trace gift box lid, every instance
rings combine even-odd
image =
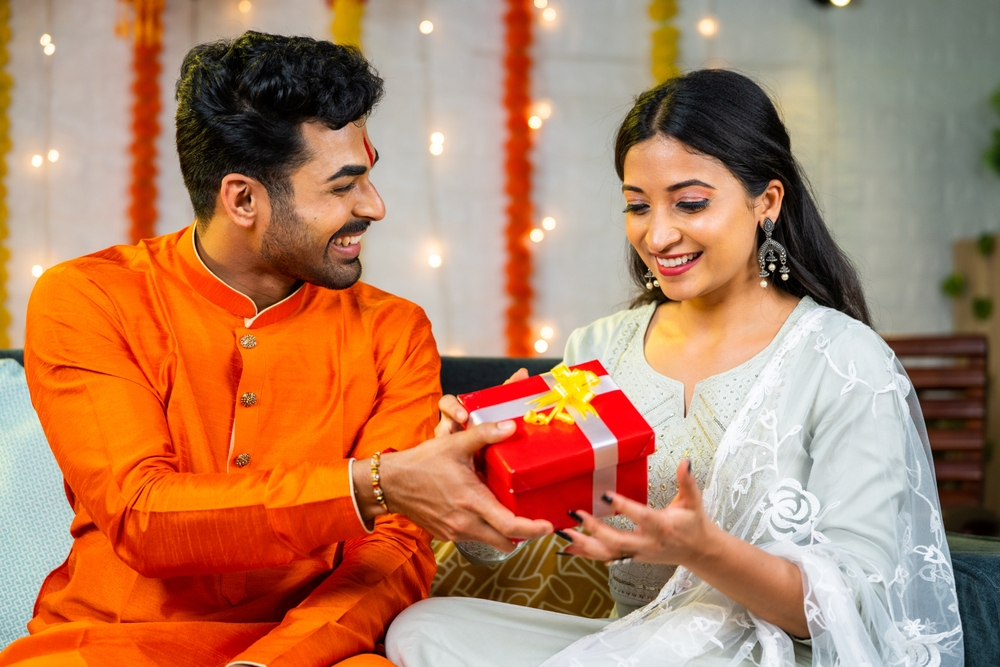
[[[507,439],[484,449],[483,456],[489,470],[504,477],[513,492],[522,492],[590,473],[597,469],[651,455],[655,449],[655,437],[652,429],[620,389],[616,386],[600,363],[596,360],[569,367],[595,373],[600,379],[600,385],[594,389],[595,396],[589,403],[598,413],[570,424],[555,420],[546,425],[529,424],[523,418],[526,412],[535,407],[531,401],[551,391],[552,375],[547,374],[459,396],[459,400],[470,413],[470,422],[475,424],[510,419],[516,424],[516,432]]]

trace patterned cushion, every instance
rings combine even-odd
[[[567,543],[553,534],[528,544],[507,560],[496,566],[477,566],[470,564],[451,542],[434,541],[432,545],[439,566],[431,590],[431,595],[471,597],[510,603],[591,618],[608,618],[614,604],[608,586],[608,572],[605,564],[578,557],[560,557],[556,555]]]
[[[27,633],[25,625],[30,620],[35,599],[46,575],[66,559],[72,540],[68,530],[73,514],[66,500],[61,473],[49,449],[40,424],[30,402],[23,368],[14,360],[0,360],[0,649]]]

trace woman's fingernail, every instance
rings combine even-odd
[[[691,460],[688,460],[688,472],[691,473],[692,471],[692,464]]]
[[[506,421],[502,421],[497,424],[497,427],[502,430],[513,430],[515,427],[514,421],[507,420]]]
[[[575,511],[571,510],[567,513],[573,520],[579,524],[583,524],[583,518]]]
[[[554,530],[555,534],[561,538],[565,540],[573,542],[572,541],[572,539],[570,535],[565,532],[561,530]]]
[[[613,503],[613,499],[606,493],[605,493],[601,495],[601,500],[610,505],[611,504]]]
[[[570,557],[574,556],[574,554],[563,552],[561,551],[556,553],[556,556],[566,557]]]

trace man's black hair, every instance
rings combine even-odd
[[[197,45],[185,57],[177,85],[176,144],[182,173],[198,221],[206,225],[213,215],[222,179],[229,173],[240,173],[260,181],[272,198],[280,199],[290,194],[289,175],[309,159],[300,129],[303,122],[319,122],[335,130],[366,118],[383,95],[383,81],[358,49],[304,37],[289,37],[248,31],[238,38]]]

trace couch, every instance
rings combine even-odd
[[[61,475],[51,456],[28,397],[22,368],[23,356],[19,350],[0,350],[0,649],[26,633],[24,625],[31,616],[35,596],[43,578],[65,558],[71,541],[68,528],[72,514],[64,498]],[[953,560],[961,615],[965,632],[966,665],[970,667],[997,667],[1000,663],[1000,539],[948,533]],[[446,357],[442,359],[441,384],[446,393],[462,393],[500,383],[523,365],[533,374],[546,371],[559,361],[555,359],[527,359]]]

